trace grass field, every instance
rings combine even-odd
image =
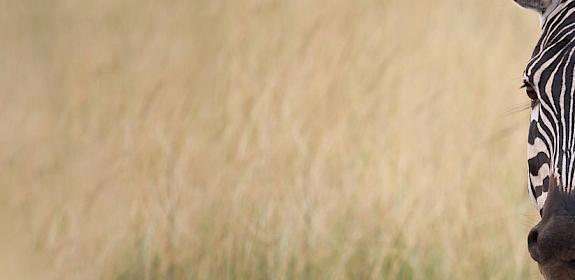
[[[529,100],[519,88],[522,72],[539,33],[537,15],[517,8],[511,0],[355,1],[194,0],[190,1],[111,0],[91,1],[4,1],[0,10],[0,233],[0,277],[10,279],[538,279],[537,267],[527,253],[526,235],[538,217],[529,200],[526,187],[526,138],[529,113],[523,109]]]

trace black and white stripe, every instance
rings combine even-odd
[[[543,207],[548,191],[550,178],[557,178],[561,190],[568,192],[574,191],[575,163],[575,123],[574,116],[575,87],[574,83],[575,57],[575,0],[558,0],[552,10],[547,11],[542,18],[542,35],[535,49],[524,73],[524,83],[528,94],[532,101],[531,121],[529,131],[528,143],[529,193],[534,202],[541,211]]]

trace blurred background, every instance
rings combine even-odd
[[[4,279],[539,279],[537,267],[527,252],[526,235],[539,218],[527,195],[526,144],[529,99],[520,88],[523,69],[539,35],[539,19],[534,13],[519,8],[510,0],[435,0],[431,1],[351,0],[196,0],[2,1],[0,8],[0,277]]]

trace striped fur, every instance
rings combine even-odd
[[[542,35],[524,72],[524,85],[528,95],[532,100],[531,120],[528,139],[528,166],[529,172],[528,179],[530,196],[540,211],[543,207],[547,194],[551,177],[557,178],[560,190],[567,192],[575,191],[574,187],[575,169],[575,85],[574,81],[575,59],[575,0],[558,0],[553,7],[542,15]]]

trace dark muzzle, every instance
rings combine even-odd
[[[575,195],[561,190],[555,183],[556,179],[550,179],[548,195],[542,213],[542,220],[530,232],[528,236],[528,245],[529,251],[532,257],[539,265],[541,271],[545,278],[549,280],[575,279]]]

